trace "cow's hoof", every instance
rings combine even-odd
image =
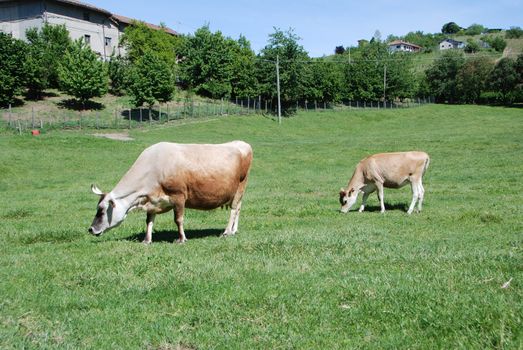
[[[186,242],[188,240],[186,239],[180,239],[180,238],[175,241],[177,244],[182,244]]]
[[[142,244],[147,245],[149,245],[153,242],[144,240],[143,242],[142,240]]]
[[[236,233],[233,232],[225,232],[221,234],[221,237],[225,237],[232,236]]]

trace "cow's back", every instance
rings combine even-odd
[[[370,156],[361,161],[367,177],[373,177],[384,183],[386,187],[400,187],[405,185],[407,179],[413,174],[423,174],[423,170],[427,160],[428,160],[428,154],[420,151],[412,151],[408,152],[403,152],[381,153]]]
[[[157,171],[160,174],[158,178],[159,187],[168,196],[184,195],[186,199],[186,207],[200,209],[212,209],[231,202],[238,188],[240,182],[248,176],[252,154],[249,144],[239,141],[229,143],[216,145],[208,144],[167,144],[161,146],[162,163]]]

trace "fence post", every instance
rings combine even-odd
[[[161,113],[161,102],[159,102],[159,122],[161,123],[162,114]]]
[[[142,114],[142,106],[141,105],[139,111],[140,123],[140,127],[143,121]]]
[[[149,121],[149,126],[153,125],[152,124],[152,116],[151,114],[152,110],[152,106],[150,105],[148,109]]]
[[[79,129],[82,130],[82,122],[83,110],[81,110],[79,114]]]
[[[19,119],[17,120],[18,124],[19,135],[22,135],[22,130],[20,121]]]
[[[34,111],[34,107],[32,107],[32,113],[31,111],[32,117],[32,127],[34,130],[35,126],[35,120]]]
[[[11,108],[11,104],[9,104],[9,114],[8,118],[9,122],[9,127],[11,127],[11,111],[12,113]]]

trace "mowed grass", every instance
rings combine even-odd
[[[305,113],[283,120],[282,126],[266,116],[228,117],[202,122],[131,131],[134,141],[126,142],[96,138],[85,132],[48,132],[38,137],[0,135],[0,219],[0,348],[244,349],[451,348],[483,348],[517,349],[523,347],[523,228],[522,221],[523,113],[521,109],[432,105],[411,109]],[[86,234],[98,201],[89,188],[93,182],[106,191],[111,190],[145,147],[159,141],[215,143],[242,138],[254,147],[254,159],[237,235],[229,238],[218,237],[226,225],[228,211],[186,211],[185,227],[189,241],[183,245],[173,244],[176,234],[172,213],[157,216],[152,246],[143,246],[145,213],[132,212],[121,226],[97,238]],[[380,214],[375,194],[369,200],[367,212],[339,214],[338,190],[346,185],[358,160],[374,152],[424,150],[431,155],[431,164],[424,179],[426,193],[423,213],[408,216],[405,211],[411,199],[410,188],[385,191],[386,214]]]

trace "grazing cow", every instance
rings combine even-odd
[[[377,190],[381,208],[381,213],[385,212],[383,193],[383,188],[400,188],[410,182],[413,196],[407,214],[411,214],[414,208],[416,201],[418,201],[418,211],[421,211],[424,194],[424,189],[422,183],[422,178],[429,165],[430,159],[427,153],[415,151],[409,152],[383,153],[370,156],[360,161],[356,167],[353,175],[348,184],[347,189],[341,188],[339,196],[341,207],[341,212],[347,213],[356,201],[360,191],[363,192],[362,203],[358,211],[363,212],[368,196],[373,192]]]
[[[91,191],[100,196],[96,215],[89,230],[91,234],[98,235],[119,225],[125,218],[128,212],[134,209],[141,209],[147,212],[145,244],[151,243],[153,225],[156,214],[164,213],[173,209],[179,235],[177,242],[182,243],[186,241],[183,225],[184,208],[208,210],[223,206],[230,206],[231,210],[229,220],[223,236],[236,234],[242,201],[252,160],[252,150],[250,145],[240,140],[222,144],[181,144],[162,142],[151,146],[143,151],[132,166],[110,193],[104,193],[92,184]]]

